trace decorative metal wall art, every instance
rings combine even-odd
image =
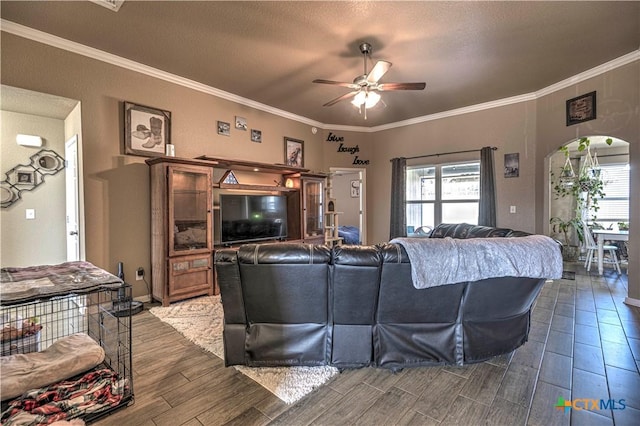
[[[65,168],[65,163],[64,158],[52,150],[47,150],[43,149],[30,157],[30,164],[26,165],[20,164],[5,173],[6,177],[4,181],[0,181],[0,208],[7,208],[19,200],[23,191],[30,191],[43,183],[45,176],[56,174]]]

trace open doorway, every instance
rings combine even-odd
[[[40,173],[33,178],[42,179],[40,186],[31,191],[25,191],[17,202],[1,210],[0,215],[2,238],[2,266],[25,266],[61,263],[68,260],[81,260],[85,259],[82,168],[81,106],[79,101],[2,84],[0,92],[0,107],[2,118],[1,163],[3,173],[17,165],[29,165],[32,157],[42,150],[49,150],[68,161],[65,143],[76,134],[74,149],[77,160],[73,164],[76,171],[75,187],[77,200],[76,207],[77,228],[75,238],[77,245],[71,256],[67,257],[66,200],[66,188],[67,162],[61,173],[55,174]],[[16,134],[36,135],[42,139],[38,146],[23,146],[16,143]]]
[[[548,202],[549,208],[548,233],[563,243],[563,256],[565,261],[583,260],[593,248],[593,235],[608,232],[608,239],[618,239],[619,230],[626,235],[627,241],[630,217],[629,202],[631,183],[629,179],[629,144],[623,140],[602,136],[591,136],[571,141],[547,157],[549,168]],[[628,257],[627,246],[623,235],[620,240],[606,243],[612,246],[621,264],[626,264]],[[598,262],[598,272],[602,275],[602,263]]]
[[[366,231],[366,212],[364,207],[366,204],[366,169],[362,168],[345,168],[331,167],[329,178],[329,192],[328,197],[334,201],[335,205],[335,211],[341,212],[340,219],[339,234],[343,239],[343,244],[367,244]]]

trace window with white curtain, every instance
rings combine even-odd
[[[477,224],[479,208],[479,194],[480,162],[477,162],[430,166],[408,166],[406,173],[406,215],[408,232],[421,226],[434,226],[441,223],[464,223]]]
[[[599,209],[596,213],[596,222],[606,228],[612,228],[617,229],[618,222],[629,222],[629,163],[620,163],[618,164],[609,164],[601,165],[601,176],[603,183],[603,191],[605,196],[598,200]]]

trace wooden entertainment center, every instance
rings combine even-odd
[[[325,243],[325,198],[326,174],[311,173],[307,169],[278,165],[202,156],[195,159],[172,157],[159,157],[145,160],[150,167],[151,197],[151,259],[152,297],[166,306],[173,302],[197,296],[216,294],[213,260],[215,248],[230,245],[220,243],[219,227],[220,219],[220,193],[285,195],[287,207],[286,221],[288,233],[286,237],[263,242],[292,241],[319,244]]]

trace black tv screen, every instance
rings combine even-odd
[[[220,243],[225,244],[275,239],[283,239],[287,237],[287,201],[285,196],[275,195],[254,195],[220,194],[220,218],[221,222],[220,231]]]

